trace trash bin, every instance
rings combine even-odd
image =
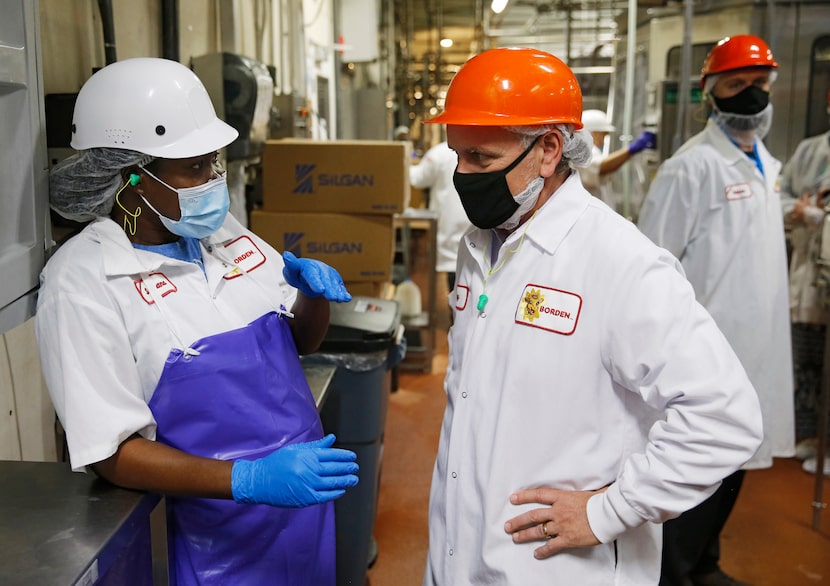
[[[338,436],[335,446],[355,451],[360,468],[358,485],[347,490],[344,496],[335,501],[337,586],[365,586],[379,489],[384,429],[391,383],[391,369],[402,360],[405,349],[398,302],[358,296],[347,303],[332,303],[329,330],[318,352],[303,357],[303,363],[336,365],[336,370],[320,413],[324,431]]]

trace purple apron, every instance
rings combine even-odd
[[[169,355],[149,406],[157,422],[157,440],[188,453],[214,459],[258,459],[285,445],[319,439],[323,436],[319,415],[304,375],[286,318],[272,311],[243,328],[204,338],[190,346],[194,353],[175,349]],[[171,584],[182,586],[201,584],[252,586],[267,585],[322,586],[335,584],[335,544],[334,511],[333,502],[298,509],[239,504],[231,500],[175,497],[168,496],[168,549],[170,557]]]

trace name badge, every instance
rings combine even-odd
[[[750,183],[736,183],[738,184],[727,185],[725,188],[725,195],[727,200],[731,201],[749,198],[753,195],[752,189]]]
[[[134,281],[135,287],[139,294],[146,303],[151,305],[155,302],[153,297],[157,295],[163,298],[172,293],[177,292],[177,286],[161,272],[149,273],[147,281],[141,279]]]
[[[224,276],[225,279],[232,279],[241,276],[243,272],[251,272],[266,262],[266,257],[249,236],[244,235],[225,245],[225,250],[230,256],[236,268]]]
[[[469,299],[470,291],[469,287],[462,285],[456,284],[454,293],[455,297],[455,309],[460,310],[464,310],[466,307]]]
[[[557,289],[534,284],[527,284],[522,292],[515,316],[515,322],[520,324],[538,328],[564,335],[571,335],[576,329],[582,303],[581,297],[574,293]]]

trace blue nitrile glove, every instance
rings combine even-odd
[[[346,488],[358,484],[356,454],[348,450],[331,448],[335,441],[335,436],[330,434],[319,440],[285,446],[265,457],[253,461],[237,460],[233,463],[231,485],[233,498],[237,503],[256,504],[268,504],[274,506],[298,508],[334,500],[343,495]]]
[[[638,153],[645,149],[652,149],[656,148],[656,134],[651,131],[644,131],[629,145],[628,150],[629,154],[633,155]]]
[[[306,258],[298,258],[292,253],[287,251],[283,253],[284,264],[283,275],[288,284],[298,289],[307,296],[312,298],[324,296],[327,300],[337,302],[346,302],[352,299],[351,295],[347,290],[340,275],[335,269],[320,261]]]

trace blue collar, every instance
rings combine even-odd
[[[182,237],[174,242],[157,245],[144,245],[132,243],[132,246],[137,249],[149,251],[171,258],[185,262],[193,262],[197,264],[205,271],[203,261],[200,243],[198,239]]]
[[[753,142],[752,153],[748,152],[742,149],[741,146],[726,133],[725,133],[731,142],[748,157],[753,160],[753,161],[763,177],[765,177],[765,173],[764,171],[763,164],[758,153],[757,144],[757,140]]]

